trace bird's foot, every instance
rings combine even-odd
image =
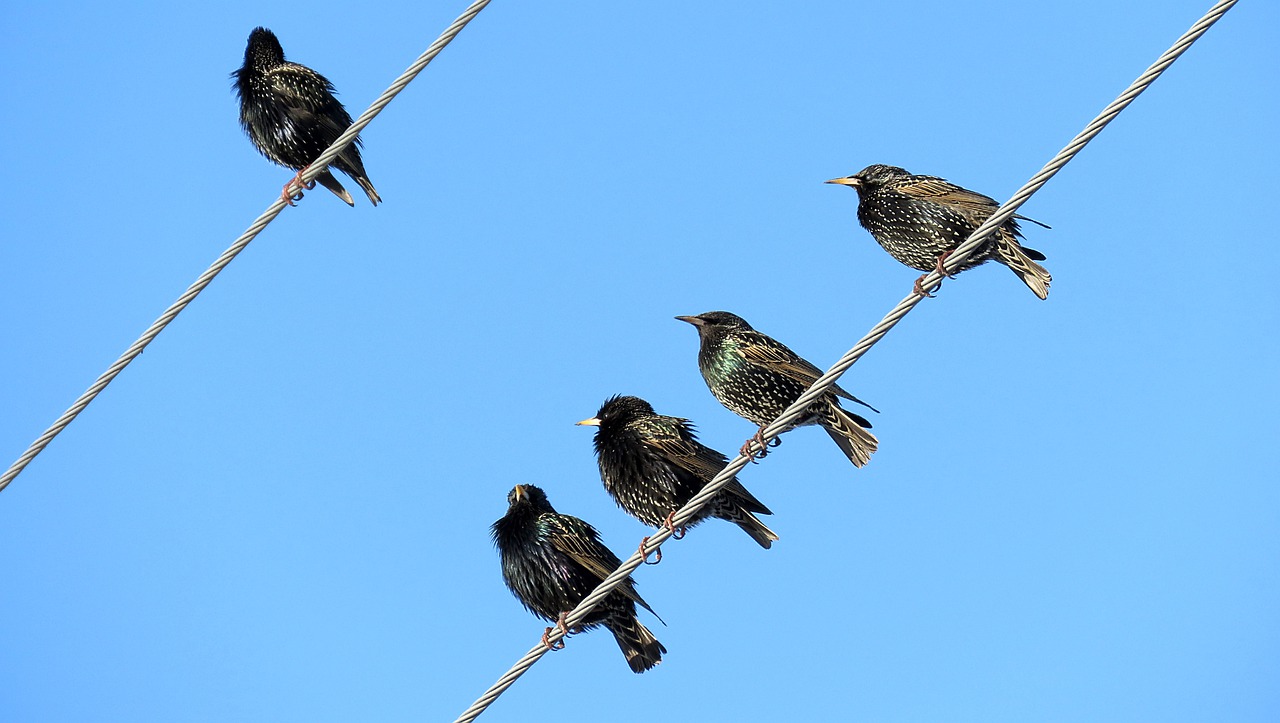
[[[754,463],[758,460],[767,456],[769,447],[776,447],[781,443],[780,439],[776,438],[770,442],[766,442],[763,436],[764,427],[762,426],[757,430],[756,434],[745,442],[740,449],[740,455],[748,458]],[[753,444],[758,446],[759,452],[752,450]]]
[[[677,511],[676,510],[672,510],[662,525],[671,531],[671,537],[674,539],[679,540],[683,539],[687,531],[687,528],[683,526],[677,527],[674,524],[674,517]]]
[[[554,627],[546,627],[542,637],[542,642],[548,649],[553,651],[565,648],[564,638],[568,637],[570,633],[567,627],[566,622],[567,612],[561,612]],[[549,636],[556,626],[563,632],[562,638],[554,643],[549,640]]]
[[[927,298],[934,298],[935,295],[924,290],[922,286],[922,282],[929,274],[923,274],[917,278],[914,284],[913,291],[914,294]]]
[[[304,190],[312,190],[315,186],[315,180],[303,185],[301,181],[301,177],[308,167],[304,167],[288,182],[282,187],[282,198],[291,206],[295,206],[297,200],[301,200]]]
[[[651,563],[648,558],[651,553],[645,551],[650,538],[651,537],[647,536],[641,539],[639,547],[639,552],[642,556],[642,564],[655,565],[661,562],[662,558],[662,553],[660,547],[653,549],[652,554],[656,555],[654,560]]]
[[[940,276],[947,278],[955,279],[955,275],[947,272],[943,263],[953,254],[954,249],[950,249],[945,251],[937,257],[935,269]]]

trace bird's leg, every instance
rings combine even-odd
[[[914,294],[928,298],[934,298],[934,294],[929,293],[923,289],[922,284],[923,280],[929,275],[926,273],[917,278],[914,283],[913,292]]]
[[[765,427],[761,426],[753,437],[749,438],[742,446],[740,450],[740,455],[747,457],[754,463],[758,459],[766,457],[768,453],[768,446],[777,446],[777,444],[771,445],[764,440],[763,433]],[[759,445],[759,452],[752,451],[752,447],[753,443]],[[775,441],[780,442],[775,437]]]
[[[301,199],[303,190],[312,190],[315,186],[315,180],[303,185],[300,179],[309,167],[309,165],[301,169],[290,181],[285,184],[282,190],[282,198],[291,206],[296,206],[295,200]],[[298,190],[292,191],[290,189],[296,186]]]
[[[672,510],[662,525],[671,531],[671,537],[674,539],[679,540],[683,539],[687,531],[687,528],[683,526],[677,528],[674,524],[674,517],[677,511],[678,510]]]
[[[556,626],[563,632],[563,637],[558,641],[554,643],[550,642],[549,637],[554,627],[546,627],[542,637],[542,642],[548,649],[553,651],[565,648],[564,638],[569,636],[570,633],[567,627],[566,622],[567,612],[561,612],[557,620]]]
[[[947,272],[943,263],[954,253],[955,249],[948,249],[938,256],[935,269],[940,276],[947,278],[955,278],[955,275]]]
[[[646,552],[645,548],[649,541],[649,535],[641,539],[639,547],[639,551],[642,556],[642,563],[650,565],[655,565],[661,562],[662,558],[662,554],[660,546],[651,552],[657,555],[651,563],[648,558],[651,553]]]
[[[955,278],[955,275],[947,272],[943,263],[954,253],[954,249],[949,249],[940,254],[937,258],[935,266],[935,271],[943,278]],[[923,289],[922,283],[928,275],[927,272],[916,279],[913,289],[913,293],[928,298],[933,298],[934,294],[929,293]],[[941,281],[938,282],[940,287]]]

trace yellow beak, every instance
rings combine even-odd
[[[825,181],[824,183],[850,186],[856,188],[860,186],[862,182],[858,179],[853,177],[845,177],[841,178],[838,178]]]
[[[592,418],[585,419],[575,423],[576,426],[597,426],[597,427],[601,425],[601,419],[594,417]]]

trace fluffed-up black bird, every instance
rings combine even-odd
[[[728,409],[761,427],[757,434],[743,445],[741,454],[749,456],[751,442],[759,443],[763,452],[763,430],[804,393],[822,374],[822,370],[800,357],[783,344],[753,329],[745,320],[729,312],[714,311],[692,316],[674,317],[696,326],[700,340],[698,365],[704,379],[713,395]],[[841,408],[838,396],[878,411],[834,384],[828,393],[818,398],[790,428],[815,424],[821,425],[856,467],[864,466],[878,447],[878,439],[866,429],[872,426],[866,419]]]
[[[724,468],[728,461],[724,455],[698,442],[692,424],[687,419],[658,415],[647,401],[633,396],[614,396],[605,401],[595,416],[576,423],[597,427],[594,444],[601,476],[605,488],[623,510],[652,526],[669,524],[671,515],[691,499]],[[710,516],[733,522],[766,549],[779,537],[753,515],[772,513],[734,478],[684,526],[692,527]]]
[[[305,66],[286,61],[279,41],[269,28],[257,27],[249,35],[243,66],[232,74],[240,103],[240,124],[258,151],[273,162],[301,173],[353,123],[343,105],[334,97],[334,87],[324,76]],[[361,142],[358,136],[330,165],[357,181],[375,206],[381,201],[364,168],[359,149]],[[327,168],[315,179],[348,204],[354,206],[352,197]],[[297,177],[284,187],[286,200],[290,198],[289,188]]]
[[[900,262],[918,270],[943,272],[943,260],[997,210],[999,204],[992,198],[963,188],[938,177],[911,174],[899,167],[876,164],[848,177],[832,179],[825,182],[853,187],[859,194],[858,219],[884,249]],[[1019,214],[1009,219],[968,258],[956,273],[993,260],[1009,267],[1040,299],[1046,299],[1052,277],[1046,269],[1036,262],[1046,260],[1043,254],[1020,244],[1021,233],[1017,218],[1045,226]],[[923,276],[916,281],[915,292],[924,295],[920,286]]]
[[[533,485],[516,485],[507,496],[509,507],[505,515],[491,526],[492,537],[500,554],[504,581],[511,591],[530,612],[546,620],[563,624],[563,614],[573,609],[610,574],[619,566],[620,560],[602,542],[596,529],[579,518],[557,513],[548,500],[543,490]],[[632,671],[641,673],[659,664],[666,649],[637,619],[635,605],[639,604],[653,614],[653,609],[636,593],[633,580],[629,577],[612,592],[575,628],[575,632],[604,626],[612,632]]]

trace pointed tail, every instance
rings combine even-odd
[[[780,538],[752,514],[773,514],[770,510],[761,503],[735,479],[728,484],[711,502],[711,515],[731,522],[738,526],[762,547],[766,549],[770,548],[772,542]]]
[[[1052,278],[1047,269],[1036,262],[1028,252],[1015,241],[1007,239],[1001,239],[997,245],[996,259],[1008,267],[1042,300],[1047,299]]]
[[[826,431],[856,467],[862,467],[870,461],[871,456],[878,447],[878,440],[873,434],[862,427],[855,417],[832,402],[820,421]]]
[[[665,648],[646,627],[639,622],[633,614],[629,617],[617,617],[605,623],[613,634],[632,671],[641,674],[659,664],[663,654],[667,652]]]
[[[354,202],[352,197],[349,193],[337,180],[327,168],[323,173],[316,177],[316,181],[336,195],[350,206],[354,206]]]
[[[731,520],[763,548],[770,549],[772,541],[779,540],[779,536],[763,524],[760,520],[741,509],[741,517],[735,517]]]
[[[354,179],[366,193],[373,205],[376,206],[381,202],[381,198],[368,178],[363,175],[353,176]]]

